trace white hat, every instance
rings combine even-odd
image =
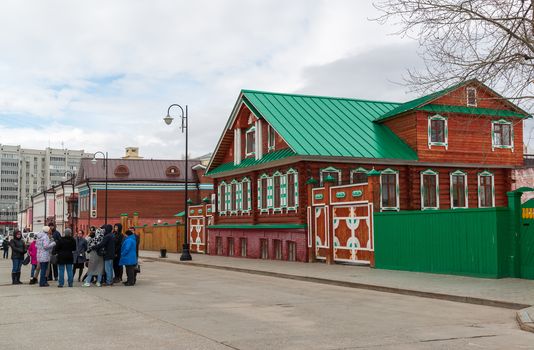
[[[44,226],[42,230],[43,232],[48,233],[50,229],[49,226]]]

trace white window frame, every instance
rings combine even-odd
[[[444,147],[448,150],[448,119],[438,114],[427,117],[429,118],[428,119],[428,148],[431,149],[431,146],[440,146]],[[437,120],[444,121],[444,142],[433,142],[431,138],[432,132],[431,128],[432,122],[433,120]]]
[[[257,188],[258,196],[258,208],[260,211],[260,213],[268,213],[270,208],[272,208],[272,198],[269,199],[269,187],[272,186],[272,178],[265,173],[258,178],[258,190]],[[267,193],[265,194],[263,193],[262,186],[262,181],[267,178]],[[263,196],[267,196],[266,199],[266,208],[262,206]]]
[[[514,136],[513,123],[509,121],[504,119],[499,119],[501,120],[493,121],[491,123],[491,129],[492,147],[492,151],[497,148],[504,149],[510,149],[514,152]],[[509,125],[510,127],[510,145],[497,145],[495,142],[495,126],[496,124],[503,125]]]
[[[467,173],[460,170],[456,170],[456,171],[450,173],[449,179],[450,193],[450,203],[451,209],[458,209],[467,208],[469,207],[468,202],[468,175]],[[454,206],[453,197],[453,176],[464,176],[464,186],[465,206],[462,207]]]
[[[368,170],[362,167],[359,167],[359,168],[351,170],[350,173],[350,178],[349,180],[350,184],[358,184],[354,182],[353,181],[353,174],[358,173],[363,173],[367,174],[368,172]],[[367,182],[364,183],[368,183],[368,180]]]
[[[421,206],[421,210],[438,210],[439,208],[439,193],[440,195],[439,188],[439,173],[431,169],[427,169],[427,170],[421,172],[420,175],[420,190]],[[436,200],[436,206],[434,207],[430,207],[424,206],[424,185],[423,180],[424,176],[435,176],[436,184],[435,192]]]
[[[276,133],[273,127],[269,124],[268,127],[268,153],[269,151],[273,151],[275,150],[276,140]],[[273,142],[271,145],[271,137],[273,137]]]
[[[240,128],[236,128],[235,130],[234,128],[234,165],[239,165],[241,162],[241,130]]]
[[[466,105],[469,107],[477,107],[477,91],[475,87],[467,87],[466,90]],[[474,93],[474,100],[475,100],[474,104],[470,104],[469,101],[469,91],[473,91]]]
[[[478,196],[478,207],[481,208],[488,208],[495,207],[495,191],[494,178],[494,174],[488,171],[484,171],[482,172],[477,174],[478,192],[477,190]],[[481,177],[491,177],[491,185],[492,199],[492,203],[490,207],[486,206],[481,206],[481,198],[482,200],[481,193]]]
[[[298,172],[291,168],[286,172],[286,182],[285,180],[286,186],[286,197],[288,193],[289,193],[288,188],[289,181],[287,179],[289,175],[293,175],[294,177],[294,192],[295,192],[294,196],[294,200],[295,206],[291,207],[288,205],[288,201],[286,198],[286,206],[288,211],[294,210],[295,212],[298,208],[299,204],[299,198],[298,189],[299,191],[298,184]]]
[[[229,199],[228,203],[230,204],[230,208],[229,209],[230,215],[235,214],[233,215],[237,215],[240,209],[239,206],[239,186],[240,188],[239,182],[235,179],[233,179],[227,187],[228,195]],[[232,196],[234,195],[233,190],[235,184],[235,202],[232,206]],[[230,190],[228,192],[228,188],[229,186]]]
[[[227,191],[227,185],[225,181],[223,181],[219,184],[218,189],[218,197],[217,210],[220,216],[221,215],[226,215],[228,210],[226,201]],[[221,195],[222,191],[223,186],[225,190],[225,195],[223,199]],[[223,200],[225,204],[224,210],[221,210],[221,204]]]
[[[246,131],[245,136],[245,151],[246,157],[248,157],[256,154],[256,150],[257,149],[251,150],[249,150],[248,136],[250,133],[254,133],[254,142],[252,142],[252,143],[256,149],[256,139],[257,138],[256,131],[256,126],[252,126]]]
[[[277,171],[272,175],[272,205],[274,212],[281,212],[283,207],[284,207],[282,198],[283,194],[282,187],[284,175],[281,172]],[[275,186],[274,179],[275,177],[279,177],[280,190],[279,193],[280,194],[279,201],[279,205],[277,208],[275,205]]]
[[[240,209],[242,214],[248,214],[250,213],[252,209],[251,192],[252,190],[250,178],[244,177],[240,183],[241,189],[241,199],[242,199],[241,203],[241,207]],[[247,198],[243,198],[244,186],[244,184],[248,184],[248,189]],[[243,204],[242,206],[243,201],[247,201],[247,210],[243,210]]]
[[[331,166],[329,167],[320,169],[320,186],[322,187],[324,183],[323,180],[323,174],[326,173],[334,172],[338,174],[338,182],[333,186],[337,186],[342,184],[341,180],[342,178],[342,172],[341,170]]]
[[[400,211],[400,194],[399,175],[399,171],[389,168],[388,168],[381,171],[380,180],[380,211]],[[392,174],[396,175],[396,206],[394,207],[382,207],[382,175],[392,175]]]

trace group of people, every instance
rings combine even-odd
[[[132,226],[123,236],[121,224],[112,225],[105,225],[100,228],[91,227],[90,233],[86,237],[83,230],[79,230],[74,238],[71,229],[67,228],[62,236],[56,229],[54,223],[50,223],[39,232],[34,240],[28,246],[24,240],[21,233],[18,229],[9,243],[13,265],[12,274],[12,284],[23,284],[20,280],[22,266],[31,263],[31,276],[30,285],[38,282],[40,287],[47,287],[52,279],[58,281],[58,287],[62,288],[65,284],[65,271],[67,275],[67,287],[73,287],[74,274],[78,269],[78,281],[82,281],[83,269],[87,266],[87,272],[83,279],[83,287],[90,287],[94,281],[99,288],[103,284],[109,286],[122,281],[123,269],[125,269],[127,279],[122,283],[126,286],[133,286],[136,282],[136,276],[139,269],[138,261],[139,239]]]

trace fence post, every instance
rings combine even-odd
[[[328,235],[328,239],[330,243],[326,256],[326,264],[334,264],[334,239],[333,216],[333,209],[331,203],[331,189],[332,185],[335,180],[330,174],[323,179],[323,183],[325,190],[325,202],[327,206],[328,218],[327,225],[328,229],[327,231]]]
[[[135,226],[139,226],[139,214],[138,212],[134,212],[133,215],[132,226],[137,227]]]
[[[122,215],[121,213],[120,221],[123,228],[123,233],[127,230],[129,229],[128,224],[128,215],[127,213],[123,213]]]
[[[307,198],[308,198],[307,202],[310,208],[309,216],[309,226],[307,227],[308,233],[307,237],[312,241],[308,243],[308,262],[316,262],[316,246],[315,233],[314,235],[315,229],[315,209],[313,206],[313,188],[316,183],[317,185],[317,180],[310,176],[310,179],[306,181],[307,193]]]
[[[510,277],[519,278],[521,274],[520,269],[520,245],[519,247],[521,224],[521,199],[522,193],[513,191],[508,193],[507,191],[509,215],[509,228],[511,247],[509,254],[509,267]]]

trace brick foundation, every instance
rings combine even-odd
[[[272,260],[290,260],[290,248],[292,243],[294,243],[294,261],[307,262],[307,254],[306,229],[266,229],[209,229],[209,254],[257,259],[262,258],[261,253],[261,240],[267,241],[267,259]],[[242,256],[241,238],[246,239],[246,256]],[[275,243],[278,239],[280,246],[279,256],[277,256],[276,247]],[[233,256],[231,253],[229,247],[232,238],[234,243]],[[221,247],[218,244],[218,237],[220,241]]]

